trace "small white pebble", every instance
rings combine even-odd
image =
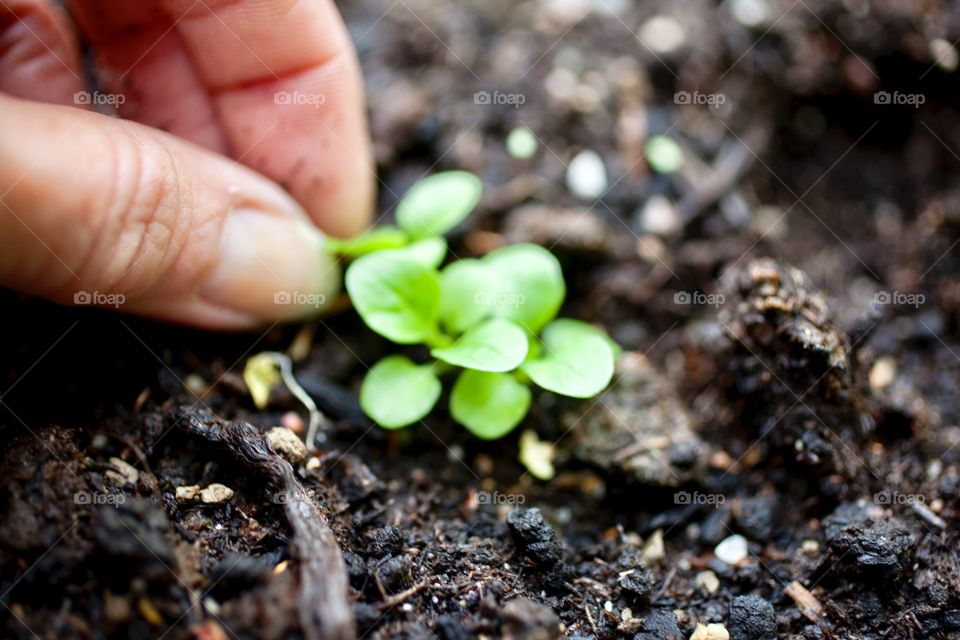
[[[878,358],[869,371],[869,381],[871,386],[875,389],[882,389],[890,385],[895,379],[897,370],[895,358],[888,356]]]
[[[180,486],[175,488],[175,498],[177,502],[192,501],[196,499],[200,491],[199,485],[189,485],[187,486]]]
[[[641,560],[645,562],[653,562],[661,560],[665,557],[665,549],[662,530],[658,529],[648,538],[641,552]]]
[[[731,13],[735,19],[743,25],[749,27],[755,27],[763,23],[769,18],[770,12],[770,8],[769,3],[765,0],[730,0],[729,6]]]
[[[307,449],[304,443],[294,432],[287,428],[282,426],[277,426],[270,429],[267,434],[271,449],[293,465],[295,467],[299,466],[305,459],[307,455]]]
[[[218,483],[213,483],[200,491],[199,496],[202,503],[209,504],[219,504],[229,501],[234,495],[234,491],[225,485]]]
[[[643,231],[660,236],[670,236],[680,230],[682,223],[679,215],[676,209],[669,199],[661,195],[651,195],[643,206],[640,215],[640,224]]]
[[[606,600],[604,603],[604,610],[608,612],[612,612],[613,610],[613,604],[610,600]]]
[[[937,65],[947,72],[952,72],[956,70],[960,64],[960,55],[952,44],[948,41],[942,38],[936,38],[930,42],[929,47],[930,54]]]
[[[701,588],[707,593],[712,595],[718,590],[720,585],[719,580],[715,573],[709,570],[708,570],[697,573],[695,581],[697,586]]]
[[[116,467],[118,471],[109,470],[105,472],[105,476],[111,479],[118,485],[122,486],[126,484],[136,485],[139,479],[139,473],[137,469],[122,459],[115,457],[110,457],[109,462]]]
[[[721,561],[732,566],[738,565],[746,559],[748,555],[748,544],[746,539],[738,533],[723,540],[715,547],[714,552],[715,556]]]
[[[815,556],[819,554],[820,548],[819,541],[811,539],[807,539],[801,542],[801,552],[809,556]]]
[[[568,167],[566,175],[566,184],[571,193],[583,199],[596,199],[603,195],[607,188],[608,179],[605,167],[602,160],[598,154],[590,150],[584,150],[575,156]]]
[[[724,625],[719,623],[713,623],[706,625],[698,623],[694,632],[690,637],[690,640],[730,640],[730,635]]]
[[[624,608],[621,612],[621,621],[628,621],[633,618],[633,614],[632,610],[628,607],[629,608]]]
[[[644,22],[640,27],[638,35],[640,41],[655,53],[660,54],[669,54],[683,46],[686,40],[686,33],[682,24],[676,19],[670,16],[657,15]]]
[[[411,603],[404,603],[402,606],[403,611],[408,612],[409,612],[413,611],[414,607]]]

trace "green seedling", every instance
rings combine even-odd
[[[531,404],[531,383],[557,394],[579,398],[593,397],[608,385],[613,375],[616,346],[604,333],[590,324],[570,319],[555,319],[567,292],[559,262],[547,249],[531,244],[508,245],[477,259],[458,260],[442,267],[448,252],[443,235],[461,223],[479,202],[482,187],[478,177],[463,171],[442,172],[419,182],[404,196],[397,208],[397,226],[381,226],[353,239],[329,242],[330,252],[354,259],[346,271],[346,289],[357,312],[370,329],[399,345],[425,344],[432,359],[419,363],[402,354],[387,355],[370,369],[362,383],[359,403],[366,414],[384,428],[395,429],[414,424],[428,414],[440,399],[444,374],[456,375],[448,404],[451,416],[479,438],[492,439],[504,436],[522,421]]]

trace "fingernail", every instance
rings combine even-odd
[[[336,260],[323,250],[323,234],[306,221],[249,209],[243,209],[232,212],[225,222],[221,237],[219,263],[200,290],[201,297],[208,302],[267,321],[292,319],[311,315],[332,302],[340,287],[340,269]]]

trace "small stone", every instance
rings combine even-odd
[[[942,38],[935,38],[930,42],[929,47],[930,54],[936,64],[945,71],[950,72],[955,71],[960,63],[960,55],[952,44],[948,41]]]
[[[808,556],[817,556],[820,551],[820,545],[818,541],[813,539],[807,539],[802,541],[801,546],[801,552]]]
[[[304,443],[294,432],[287,428],[282,426],[277,426],[270,429],[267,434],[271,448],[278,454],[289,462],[295,467],[300,465],[306,459],[307,453],[307,449]]]
[[[119,486],[123,486],[127,484],[136,486],[139,478],[139,473],[137,469],[122,459],[112,456],[109,460],[110,464],[117,468],[117,471],[109,470],[105,472],[105,476]]]
[[[190,485],[186,486],[180,486],[175,488],[175,498],[177,502],[183,502],[196,500],[200,490],[199,486],[195,485]]]
[[[753,594],[735,597],[730,605],[729,616],[729,623],[730,631],[737,640],[774,640],[777,636],[777,627],[774,607],[767,600]]]
[[[895,359],[889,356],[878,358],[871,368],[869,374],[869,381],[871,386],[876,390],[880,390],[890,385],[895,380],[897,368]]]
[[[298,434],[303,432],[305,425],[303,418],[297,413],[292,411],[288,411],[281,416],[281,425],[293,432]]]
[[[599,155],[592,150],[584,150],[575,156],[568,167],[566,175],[566,184],[571,193],[582,199],[596,199],[603,195],[607,188],[608,180],[605,166]]]
[[[619,579],[619,583],[622,589],[628,593],[628,595],[634,599],[643,599],[649,597],[652,592],[654,584],[654,578],[650,571],[644,567],[638,567],[621,573]]]
[[[220,504],[229,501],[234,495],[234,491],[225,485],[218,483],[212,483],[199,492],[200,501],[206,504]]]
[[[641,559],[645,562],[655,562],[665,558],[665,548],[663,538],[663,533],[661,529],[657,529],[647,540],[641,552]]]
[[[748,544],[746,539],[738,533],[723,540],[715,547],[714,552],[715,556],[721,561],[731,566],[735,566],[746,560],[748,553]]]
[[[552,568],[562,561],[563,555],[563,549],[551,527],[547,524],[538,508],[519,508],[510,512],[507,518],[507,524],[515,540],[523,550],[525,555],[541,568]]]
[[[770,6],[767,0],[731,0],[729,6],[731,13],[736,20],[746,27],[756,27],[763,23],[769,18],[770,10]]]
[[[683,46],[686,41],[686,33],[682,24],[675,18],[671,16],[657,15],[647,20],[641,25],[638,35],[641,42],[655,53],[663,55],[671,53]]]
[[[724,625],[719,623],[713,623],[706,625],[698,623],[694,632],[690,637],[690,640],[730,640],[730,635]]]
[[[676,208],[669,199],[661,195],[654,195],[647,199],[640,213],[640,226],[644,232],[662,236],[671,236],[682,228],[682,222]]]
[[[695,580],[696,585],[707,593],[713,595],[719,588],[720,584],[717,576],[713,571],[707,570],[697,574]]]

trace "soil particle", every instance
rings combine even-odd
[[[651,595],[655,581],[654,577],[648,569],[641,565],[622,574],[619,579],[619,584],[629,598],[636,600],[641,600],[646,599]]]
[[[376,571],[376,575],[379,582],[388,593],[395,594],[400,592],[410,584],[412,573],[412,569],[409,561],[404,556],[394,556],[389,558],[378,564]]]
[[[405,537],[403,532],[399,527],[391,526],[375,529],[370,536],[370,557],[376,558],[380,558],[400,553],[403,549],[405,542]]]
[[[230,488],[220,483],[212,483],[199,492],[200,501],[206,504],[221,504],[230,501],[235,495],[234,491]]]
[[[726,628],[722,624],[716,623],[706,624],[698,623],[693,633],[690,637],[690,640],[730,640],[730,635]]]
[[[543,569],[550,569],[561,563],[564,551],[555,533],[543,518],[539,508],[519,508],[510,512],[507,518],[507,524],[514,538],[526,557],[530,559],[534,564]]]
[[[758,496],[742,499],[738,504],[739,508],[736,512],[736,520],[738,527],[752,539],[761,540],[767,540],[772,533],[774,521],[774,509],[777,501],[771,496]]]
[[[303,441],[292,431],[286,427],[278,426],[270,429],[267,433],[271,448],[294,466],[298,466],[303,463],[307,455],[307,448]]]
[[[726,303],[717,316],[727,338],[726,355],[721,355],[732,375],[730,392],[736,396],[744,423],[751,424],[760,435],[769,431],[771,442],[799,462],[813,465],[824,464],[853,476],[848,442],[857,442],[862,418],[856,404],[857,397],[848,356],[851,346],[849,338],[832,323],[825,298],[801,270],[770,259],[758,259],[730,271],[721,284]]]
[[[770,603],[757,595],[752,594],[735,597],[730,605],[729,612],[728,629],[732,637],[738,640],[776,640],[777,627],[774,608]]]
[[[504,622],[502,631],[504,640],[551,640],[560,637],[560,619],[550,607],[527,598],[521,598],[512,599],[504,606],[503,613]]]
[[[834,559],[860,580],[874,584],[880,588],[893,586],[892,582],[898,579],[911,562],[913,537],[904,523],[898,518],[876,507],[858,503],[846,503],[839,506],[823,523],[826,539]]]
[[[643,629],[634,636],[634,640],[682,640],[684,637],[679,625],[679,622],[675,613],[669,609],[661,608],[654,610],[643,617]]]
[[[676,486],[701,477],[710,452],[693,429],[692,420],[680,402],[670,384],[643,355],[627,352],[618,359],[615,383],[598,398],[587,402],[584,410],[565,414],[564,419],[567,428],[577,427],[573,432],[575,456],[608,471],[616,471],[633,480],[646,484]]]

